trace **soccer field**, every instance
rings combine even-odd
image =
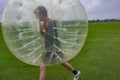
[[[81,71],[81,80],[120,80],[120,40],[120,23],[115,22],[113,23],[89,23],[89,30],[87,39],[85,44],[81,51],[75,58],[70,61],[69,62],[77,69]],[[39,67],[35,66],[32,66],[24,63],[15,58],[10,52],[5,44],[2,35],[2,31],[0,26],[0,80],[39,80]],[[70,71],[63,67],[59,65],[55,65],[57,66],[50,66],[47,71],[47,76],[46,80],[73,80],[73,75]]]

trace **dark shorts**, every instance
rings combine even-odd
[[[63,56],[62,52],[58,51],[60,52],[47,52],[44,58],[44,64],[55,64],[60,62],[63,61]]]

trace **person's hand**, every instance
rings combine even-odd
[[[44,25],[40,25],[40,32],[43,34],[47,34],[47,29]]]

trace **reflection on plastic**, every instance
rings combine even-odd
[[[59,64],[63,62],[64,61],[69,61],[69,60],[74,58],[79,52],[84,44],[87,34],[88,28],[87,23],[88,25],[86,13],[80,1],[81,0],[10,0],[6,8],[5,9],[2,21],[2,25],[3,25],[2,29],[4,38],[7,45],[11,52],[20,60],[28,64],[40,66],[41,65],[50,65]],[[44,15],[39,9],[40,5],[41,6],[46,9],[47,15]],[[46,19],[42,17],[47,17],[47,21],[44,20]]]

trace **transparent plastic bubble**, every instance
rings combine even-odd
[[[65,61],[68,61],[74,58],[79,52],[84,44],[85,40],[87,36],[88,28],[88,23],[86,13],[80,1],[81,0],[10,0],[6,8],[5,9],[2,21],[2,25],[3,25],[2,29],[4,38],[7,45],[11,52],[20,60],[26,63],[39,66],[42,65],[50,65],[59,64]]]

